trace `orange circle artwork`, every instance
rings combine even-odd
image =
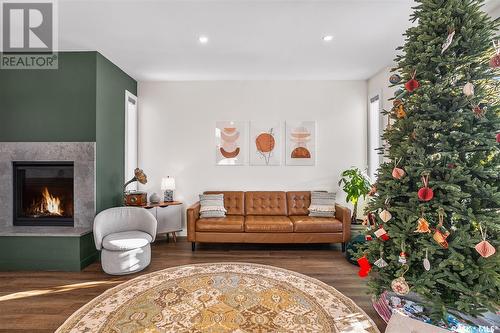
[[[303,147],[298,147],[294,149],[291,154],[291,158],[312,158],[308,149]]]
[[[262,153],[266,153],[270,152],[274,149],[275,143],[275,141],[274,136],[268,133],[260,133],[255,140],[256,146],[258,151]]]

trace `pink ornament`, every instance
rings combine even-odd
[[[496,68],[500,67],[500,54],[495,54],[490,60],[489,64],[491,68]]]
[[[428,187],[429,177],[430,176],[426,175],[422,177],[422,180],[424,187],[420,188],[418,192],[418,196],[419,200],[426,202],[431,200],[433,197],[434,196],[433,191],[432,189]]]
[[[496,250],[488,241],[484,240],[483,240],[475,246],[476,251],[483,257],[486,258],[492,255],[496,252]]]
[[[405,175],[405,171],[403,169],[396,167],[394,167],[392,172],[392,176],[396,179],[398,179],[398,180],[404,177]]]
[[[496,138],[497,143],[500,143],[500,133],[497,133]]]

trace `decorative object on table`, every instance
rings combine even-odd
[[[363,256],[357,260],[357,262],[360,268],[358,272],[358,275],[361,277],[366,277],[370,271],[371,269],[371,265],[368,260],[366,256]]]
[[[335,203],[336,193],[330,192],[317,191],[313,191],[311,194],[311,202],[308,208],[309,216],[318,217],[335,217]]]
[[[405,83],[405,88],[408,92],[412,92],[419,88],[420,87],[420,83],[415,79],[416,74],[416,70],[414,70],[410,80]]]
[[[476,251],[482,256],[482,257],[487,258],[492,255],[495,254],[496,250],[495,247],[490,244],[486,239],[487,238],[486,229],[483,230],[483,229],[480,223],[479,227],[481,235],[482,241],[475,246]]]
[[[389,82],[394,85],[400,83],[401,79],[401,77],[397,74],[396,73],[392,74],[389,78]]]
[[[164,191],[164,199],[162,199],[166,202],[170,202],[174,201],[174,197],[175,183],[175,179],[169,176],[165,178],[162,178],[161,186],[161,190]]]
[[[316,121],[286,121],[286,158],[285,160],[287,165],[295,165],[310,166],[315,164],[316,154]]]
[[[216,165],[243,165],[246,163],[247,149],[247,132],[248,122],[244,121],[217,121],[215,130],[216,146]]]
[[[149,202],[155,204],[160,202],[161,200],[160,196],[156,193],[155,192],[150,195]]]
[[[125,183],[123,188],[124,198],[124,204],[128,206],[139,206],[147,204],[147,193],[140,191],[127,191],[126,189],[128,185],[134,182],[138,182],[142,184],[147,184],[147,177],[145,173],[144,173],[142,169],[136,168],[134,171],[134,177]]]
[[[442,54],[448,49],[451,44],[453,40],[453,38],[455,34],[455,30],[453,29],[449,29],[448,34],[448,35],[445,41],[442,45],[441,54]]]
[[[281,165],[281,126],[279,121],[252,121],[250,124],[250,165],[261,165],[265,166],[274,165]]]
[[[155,240],[157,227],[157,222],[152,215],[142,208],[136,207],[117,207],[103,210],[95,217],[93,227],[93,234],[96,248],[101,251],[101,262],[103,270],[107,273],[113,275],[119,275],[128,274],[140,271],[149,265],[151,257],[150,243]]]
[[[379,333],[376,324],[354,302],[332,287],[318,280],[299,273],[276,267],[246,263],[205,263],[174,267],[142,275],[108,290],[75,312],[56,332],[67,333],[78,330],[84,332],[144,332],[146,322],[148,331],[169,332],[254,332],[252,331],[289,333],[304,332],[362,332]],[[272,318],[280,318],[295,319],[281,321],[278,327]],[[183,320],[165,320],[167,315],[171,318],[183,318]],[[200,291],[205,291],[200,297]]]
[[[370,191],[372,187],[369,180],[367,176],[358,169],[354,167],[346,170],[341,173],[341,178],[338,183],[346,194],[346,202],[351,202],[354,206],[351,217],[352,221],[356,221],[358,203],[360,198],[366,198],[366,196]]]
[[[200,208],[199,212],[201,218],[220,218],[226,216],[227,211],[224,205],[224,194],[201,194],[199,196]]]

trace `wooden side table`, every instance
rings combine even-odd
[[[167,234],[167,241],[169,238],[170,233],[174,242],[176,242],[176,232],[182,231],[182,224],[181,220],[182,212],[182,202],[177,201],[169,202],[163,202],[158,203],[149,203],[143,206],[142,207],[148,210],[156,219],[158,224],[157,227],[157,234]]]

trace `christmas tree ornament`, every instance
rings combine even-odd
[[[416,73],[416,71],[414,71],[410,80],[405,83],[405,87],[408,92],[412,92],[417,89],[418,89],[420,85],[418,81],[415,79]]]
[[[399,104],[396,108],[395,106],[395,114],[398,119],[402,119],[402,118],[406,117],[406,113],[404,109],[404,105],[403,104]]]
[[[398,167],[398,165],[401,161],[401,157],[399,160],[395,161],[394,167],[392,171],[392,177],[399,180],[405,176],[405,171],[402,169]]]
[[[374,240],[373,239],[373,238],[370,234],[366,234],[365,236],[365,240],[368,241]]]
[[[392,217],[392,215],[387,209],[383,209],[379,214],[380,219],[385,223],[389,221]]]
[[[380,268],[382,268],[388,266],[387,262],[381,257],[375,261],[374,264],[375,265]]]
[[[426,248],[425,254],[426,252],[425,257],[423,261],[423,266],[426,271],[429,271],[431,267],[430,266],[430,262],[428,258],[428,251]]]
[[[472,112],[473,110],[474,115],[478,118],[482,118],[484,115],[485,111],[480,105],[476,105],[475,107],[474,105]]]
[[[433,238],[442,248],[447,249],[448,247],[448,243],[446,239],[451,234],[443,227],[444,221],[444,211],[441,207],[438,211],[438,215],[439,221],[438,225],[434,232]]]
[[[391,289],[397,294],[402,296],[408,294],[410,290],[410,288],[404,277],[404,274],[408,271],[409,267],[405,265],[406,266],[405,270],[400,277],[399,277],[395,279],[391,282]]]
[[[371,269],[371,265],[368,260],[366,256],[365,255],[363,256],[357,260],[358,266],[359,264],[360,270],[358,271],[358,275],[361,277],[366,277],[370,271]]]
[[[393,102],[393,107],[396,107],[400,105],[401,103],[402,105],[402,100],[400,99],[394,99]]]
[[[496,136],[496,142],[499,143],[500,143],[500,133],[497,133]]]
[[[465,96],[470,97],[474,95],[474,85],[470,82],[469,82],[465,84],[463,88],[463,92]]]
[[[495,53],[491,59],[490,60],[489,64],[491,68],[496,68],[500,67],[500,41],[494,42],[496,41],[493,41],[493,45],[495,49]]]
[[[486,258],[494,254],[495,254],[496,250],[486,239],[486,227],[483,232],[483,230],[481,225],[480,223],[479,228],[480,228],[481,236],[483,240],[475,246],[476,251],[483,257]]]
[[[429,180],[429,174],[426,174],[422,176],[423,187],[418,190],[418,196],[419,200],[426,202],[431,200],[433,198],[434,194],[432,189],[428,186]]]
[[[392,74],[389,79],[389,82],[392,84],[397,84],[401,81],[401,77],[397,74]]]
[[[404,90],[402,89],[397,89],[394,93],[394,97],[399,99],[400,98],[401,98],[404,93]]]
[[[448,31],[448,35],[445,41],[442,45],[442,47],[441,54],[442,54],[448,49],[451,44],[453,40],[453,38],[455,34],[455,30],[453,29]]]
[[[398,262],[404,265],[407,261],[407,254],[405,252],[405,244],[403,241],[401,244],[401,251],[398,258]]]
[[[413,232],[420,233],[430,233],[431,231],[429,227],[429,222],[422,216],[417,220],[418,226],[417,224],[417,229]]]
[[[379,229],[374,232],[375,236],[383,241],[389,240],[389,236],[386,230],[381,226]]]

